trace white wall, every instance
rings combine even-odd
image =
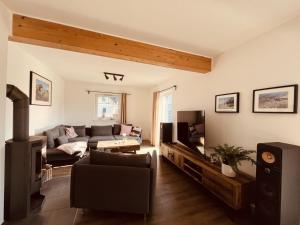
[[[3,221],[4,203],[4,175],[5,153],[4,144],[5,140],[5,110],[6,88],[6,82],[7,48],[8,38],[10,27],[10,21],[11,15],[7,8],[6,8],[1,1],[0,4],[0,59],[0,225]]]
[[[30,105],[30,122],[29,129],[30,135],[38,134],[49,128],[51,128],[59,124],[64,124],[64,80],[52,71],[42,62],[25,52],[19,44],[13,42],[9,42],[8,47],[7,81],[7,83],[12,84],[19,88],[22,91],[29,96],[30,82],[30,71],[33,71],[52,81],[52,106],[42,106]],[[6,131],[5,135],[7,140],[12,137],[12,103],[8,98],[6,101]]]
[[[152,100],[150,90],[149,88],[141,88],[125,86],[117,86],[105,85],[75,81],[66,81],[65,86],[65,123],[72,125],[84,125],[88,126],[95,125],[103,125],[103,122],[97,121],[95,118],[95,93],[88,94],[85,90],[90,90],[105,91],[122,93],[124,92],[132,94],[127,97],[127,122],[131,123],[135,126],[140,126],[143,130],[143,139],[148,140],[150,139],[151,120],[151,102]]]
[[[170,80],[158,86],[156,89],[164,88],[174,84],[178,85],[178,89],[174,94],[174,111],[180,110],[201,109],[206,109],[206,139],[208,147],[218,144],[226,143],[236,145],[255,150],[257,143],[264,142],[279,141],[293,144],[300,145],[299,126],[300,128],[300,114],[256,114],[252,113],[252,91],[255,89],[284,85],[300,83],[300,46],[299,42],[300,38],[300,17],[267,33],[262,36],[239,47],[227,52],[216,59],[213,70],[210,74],[204,75],[183,72],[181,76],[177,76]],[[214,107],[215,95],[240,91],[240,114],[222,114],[214,112]],[[254,176],[255,168],[246,163],[241,169]],[[176,120],[176,111],[174,116]]]

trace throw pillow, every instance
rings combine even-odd
[[[64,125],[61,125],[57,126],[59,130],[59,136],[64,136],[65,134],[65,132],[64,127],[65,129]]]
[[[121,124],[121,130],[120,135],[124,135],[125,133],[126,136],[130,135],[132,128],[132,126],[128,126],[123,124]]]
[[[141,136],[142,128],[138,127],[133,127],[131,132],[130,135],[131,136],[140,137]]]
[[[54,128],[49,130],[48,130],[44,132],[47,137],[47,147],[50,148],[54,148],[55,146],[55,139],[60,136],[59,132],[59,128],[57,127]]]
[[[87,146],[87,142],[71,142],[73,143],[68,143],[58,146],[57,149],[63,151],[68,154],[71,155],[75,154],[76,153],[81,152],[81,156],[82,155],[85,153]]]
[[[57,144],[58,146],[68,143],[68,139],[66,135],[64,135],[59,137],[55,140],[57,140]]]
[[[90,153],[90,160],[91,164],[102,165],[122,166],[143,167],[149,167],[151,162],[151,156],[149,153],[145,154],[137,154],[139,155],[133,154],[115,153],[111,153],[101,152],[97,150],[91,150]]]
[[[76,133],[79,137],[85,137],[86,135],[86,127],[85,125],[79,126],[73,126],[65,125],[67,126],[64,126],[68,128],[73,127]]]
[[[78,136],[75,131],[73,127],[67,128],[66,126],[65,130],[66,132],[66,136],[69,138],[74,138]]]

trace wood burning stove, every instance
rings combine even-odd
[[[7,97],[11,99],[13,103],[13,139],[7,141],[5,148],[5,211],[4,209],[5,216],[5,220],[21,219],[27,216],[34,210],[40,208],[45,196],[40,194],[41,182],[42,156],[41,152],[43,144],[43,139],[40,137],[29,137],[29,100],[27,96],[16,87],[8,84],[7,87]]]

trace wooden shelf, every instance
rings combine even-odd
[[[242,208],[250,204],[254,199],[254,189],[255,179],[248,175],[244,174],[240,174],[234,178],[230,178],[223,175],[221,172],[221,168],[205,160],[201,157],[194,154],[187,148],[178,144],[166,144],[162,143],[160,149],[163,156],[175,165],[190,177],[200,184],[226,204],[230,207],[237,210]]]
[[[199,183],[202,184],[202,178],[201,180],[197,178],[187,171],[185,170],[184,172],[188,175],[194,180]]]
[[[202,176],[202,173],[199,172],[187,164],[185,164],[183,165],[187,167],[196,173]]]

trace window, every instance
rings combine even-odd
[[[96,95],[96,115],[97,119],[106,120],[113,120],[118,121],[120,118],[120,96],[118,95]]]
[[[161,97],[161,101],[160,108],[161,106],[160,115],[160,122],[164,122],[168,123],[173,122],[173,98],[172,93],[166,93],[162,96]]]

